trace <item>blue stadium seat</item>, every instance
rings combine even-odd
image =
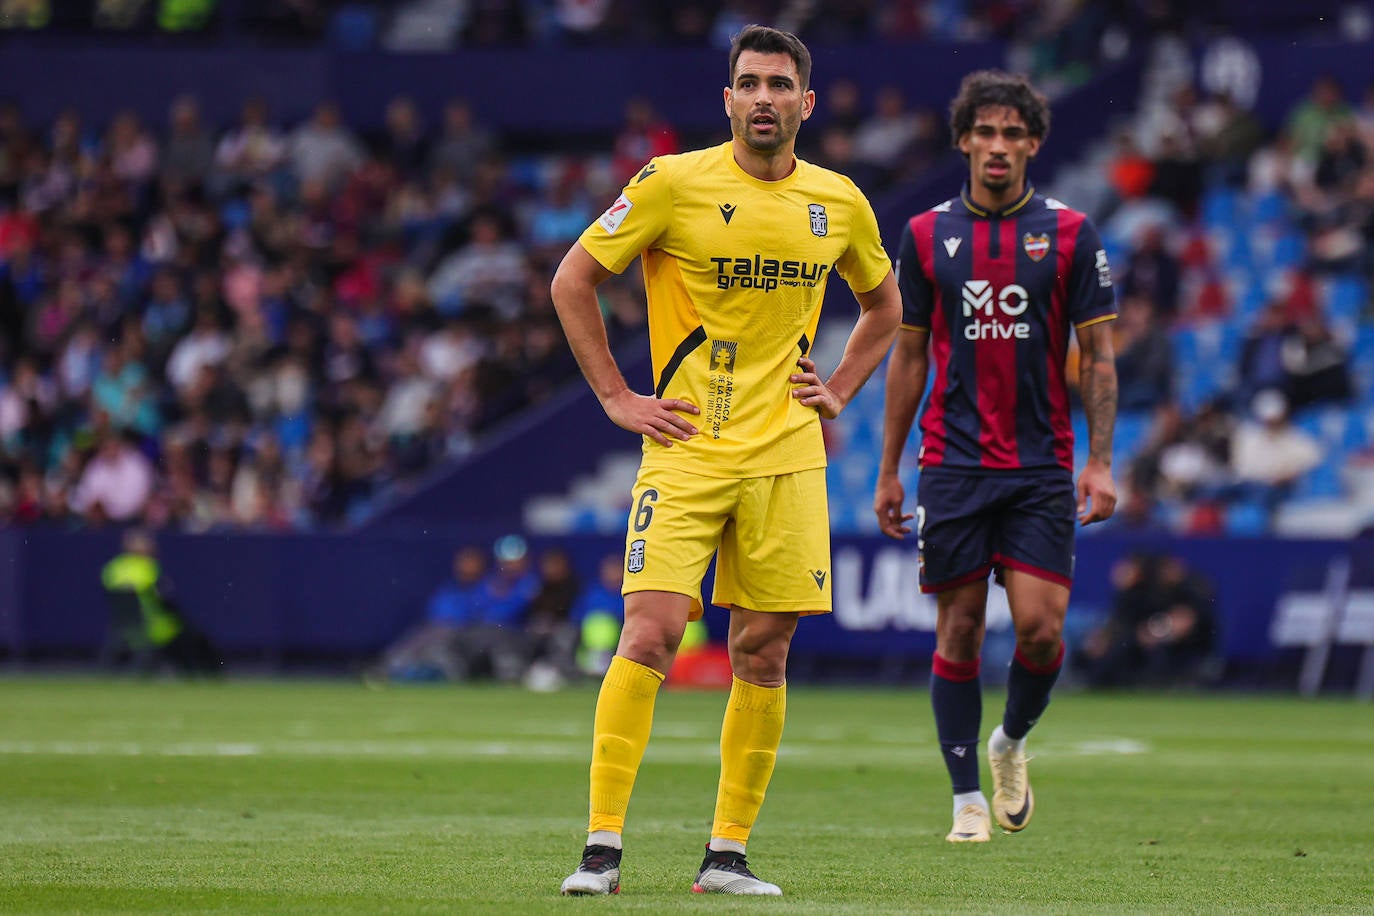
[[[1327,291],[1326,314],[1330,320],[1346,320],[1353,324],[1358,322],[1368,296],[1368,290],[1365,282],[1360,276],[1352,274],[1336,276],[1331,280]]]
[[[1235,190],[1224,186],[1215,186],[1208,189],[1204,194],[1201,206],[1201,214],[1204,225],[1211,227],[1228,227],[1238,223],[1241,209],[1241,197]]]
[[[330,43],[336,49],[346,51],[363,51],[372,48],[376,43],[378,11],[370,6],[359,4],[348,4],[339,8],[332,18],[328,28]]]
[[[1276,190],[1256,195],[1250,202],[1250,218],[1252,222],[1259,224],[1266,224],[1275,223],[1287,220],[1288,210],[1287,200],[1281,192]]]
[[[1276,267],[1282,269],[1296,268],[1302,264],[1306,254],[1306,239],[1302,233],[1295,231],[1287,231],[1280,235],[1275,243],[1270,262]]]
[[[1145,411],[1125,411],[1118,415],[1115,431],[1115,452],[1118,457],[1127,458],[1134,455],[1140,448],[1148,434],[1150,423],[1150,414]]]
[[[1295,498],[1335,498],[1343,495],[1344,491],[1340,478],[1341,457],[1337,455],[1329,458],[1299,480],[1294,492]]]
[[[1247,500],[1235,503],[1228,508],[1225,521],[1226,531],[1230,536],[1249,537],[1261,536],[1266,533],[1268,526],[1268,514],[1262,505],[1257,502]]]

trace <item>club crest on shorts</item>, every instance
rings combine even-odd
[[[637,573],[643,571],[645,564],[645,548],[646,542],[642,539],[637,539],[630,544],[627,556],[627,572],[632,573]]]
[[[1047,234],[1033,235],[1026,232],[1023,237],[1023,248],[1028,257],[1035,262],[1039,262],[1044,259],[1050,248],[1050,241]]]
[[[824,206],[822,205],[813,203],[808,205],[810,220],[810,227],[813,234],[818,237],[825,237],[828,233],[828,217]]]

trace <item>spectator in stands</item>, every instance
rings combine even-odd
[[[1265,305],[1246,332],[1242,345],[1238,370],[1239,379],[1238,390],[1239,397],[1247,402],[1262,390],[1270,389],[1283,390],[1288,387],[1288,375],[1282,357],[1285,342],[1295,327],[1286,303],[1279,299],[1273,299]]]
[[[1155,411],[1151,430],[1127,472],[1131,488],[1147,494],[1155,501],[1190,501],[1217,490],[1228,482],[1232,431],[1231,415],[1222,403],[1214,401],[1206,404],[1192,417],[1188,417],[1176,402],[1165,403]]]
[[[156,174],[159,157],[157,143],[144,128],[137,115],[131,111],[125,111],[118,114],[112,121],[104,142],[104,154],[115,177],[136,186],[148,184]]]
[[[378,141],[376,152],[381,159],[392,164],[403,177],[416,178],[422,175],[430,157],[430,142],[418,108],[411,96],[399,95],[388,101],[384,116],[384,130]]]
[[[1090,686],[1098,688],[1148,686],[1165,687],[1191,684],[1206,675],[1205,665],[1216,645],[1215,590],[1209,581],[1176,556],[1136,552],[1116,562],[1110,574],[1114,593],[1111,612],[1104,624],[1089,634],[1075,660]]]
[[[623,124],[615,138],[612,151],[612,168],[618,183],[625,184],[648,162],[654,157],[677,153],[680,147],[676,130],[658,112],[651,101],[642,96],[635,96],[626,103]]]
[[[524,251],[511,237],[502,215],[493,209],[476,212],[471,220],[469,241],[438,264],[428,283],[428,294],[442,314],[452,316],[479,305],[488,306],[504,319],[514,319],[523,313],[529,269]]]
[[[218,143],[215,153],[215,184],[221,193],[236,191],[242,187],[270,176],[285,162],[288,148],[285,139],[269,122],[266,101],[260,97],[252,97],[242,105],[239,124],[225,133]]]
[[[454,98],[447,102],[444,109],[441,133],[432,147],[429,163],[431,171],[439,172],[444,171],[451,172],[460,182],[467,184],[472,180],[478,165],[496,153],[498,149],[496,138],[490,130],[476,122],[470,104],[463,98]]]
[[[1210,178],[1236,188],[1246,182],[1247,164],[1252,156],[1264,143],[1266,136],[1264,125],[1250,112],[1237,103],[1230,93],[1221,90],[1207,104],[1211,112],[1198,136],[1198,152],[1207,165]]]
[[[1348,119],[1352,113],[1346,100],[1343,88],[1337,79],[1330,75],[1322,75],[1315,80],[1308,95],[1288,115],[1284,128],[1292,141],[1294,154],[1314,167],[1326,140],[1331,126],[1340,121]]]
[[[1236,484],[1226,492],[1231,499],[1255,499],[1271,513],[1287,497],[1298,480],[1321,463],[1324,457],[1323,447],[1317,440],[1291,422],[1287,398],[1278,389],[1268,389],[1257,394],[1250,405],[1252,418],[1242,421],[1237,427],[1232,444],[1231,464]]]
[[[1350,374],[1349,355],[1346,348],[1319,315],[1315,313],[1297,325],[1296,330],[1283,339],[1280,358],[1287,376],[1286,392],[1292,411],[1317,403],[1346,402],[1354,393]]]
[[[350,130],[343,125],[337,103],[327,101],[319,104],[310,119],[296,128],[288,140],[288,157],[293,176],[302,184],[317,184],[331,190],[337,190],[348,176],[363,160],[362,146]]]
[[[1118,319],[1114,327],[1116,360],[1119,390],[1118,405],[1120,410],[1142,410],[1154,408],[1171,400],[1173,393],[1174,357],[1172,340],[1158,319],[1151,301],[1141,294],[1122,295]]]
[[[201,185],[207,178],[214,161],[215,147],[211,136],[201,123],[199,103],[194,96],[182,95],[173,100],[169,114],[170,133],[162,154],[161,171],[163,177],[179,188]]]
[[[857,161],[877,170],[880,180],[888,182],[901,171],[907,156],[920,144],[929,145],[930,140],[922,134],[930,131],[929,123],[907,107],[905,96],[900,87],[889,85],[880,88],[875,95],[872,115],[863,120],[853,132],[853,155]]]
[[[1150,303],[1157,318],[1166,326],[1176,318],[1178,311],[1181,271],[1178,258],[1168,249],[1165,226],[1151,224],[1144,227],[1120,279],[1121,296],[1142,296]]]
[[[94,454],[84,468],[71,499],[71,508],[92,523],[135,521],[139,519],[151,496],[154,484],[154,469],[148,458],[130,441],[130,437],[116,430],[111,430],[103,434]]]

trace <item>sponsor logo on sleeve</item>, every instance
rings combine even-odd
[[[614,235],[621,225],[633,206],[632,202],[622,195],[599,217],[597,223],[610,235]]]
[[[1108,263],[1107,255],[1105,249],[1098,249],[1095,253],[1095,268],[1097,272],[1098,281],[1100,288],[1108,288],[1112,287],[1111,269]]]

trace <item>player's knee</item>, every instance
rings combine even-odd
[[[939,623],[939,631],[940,643],[953,651],[957,650],[963,654],[976,654],[981,644],[983,629],[983,622],[974,614],[951,614],[946,615]]]
[[[1031,621],[1017,627],[1017,645],[1023,654],[1035,661],[1050,661],[1057,655],[1062,639],[1062,620],[1048,616]]]
[[[780,686],[785,680],[789,641],[785,638],[751,638],[746,634],[736,634],[730,641],[729,652],[732,668],[736,676],[741,679],[760,686],[769,687]]]
[[[622,632],[617,652],[622,656],[639,664],[663,671],[677,650],[682,638],[682,633],[655,626],[634,626],[628,624]]]

